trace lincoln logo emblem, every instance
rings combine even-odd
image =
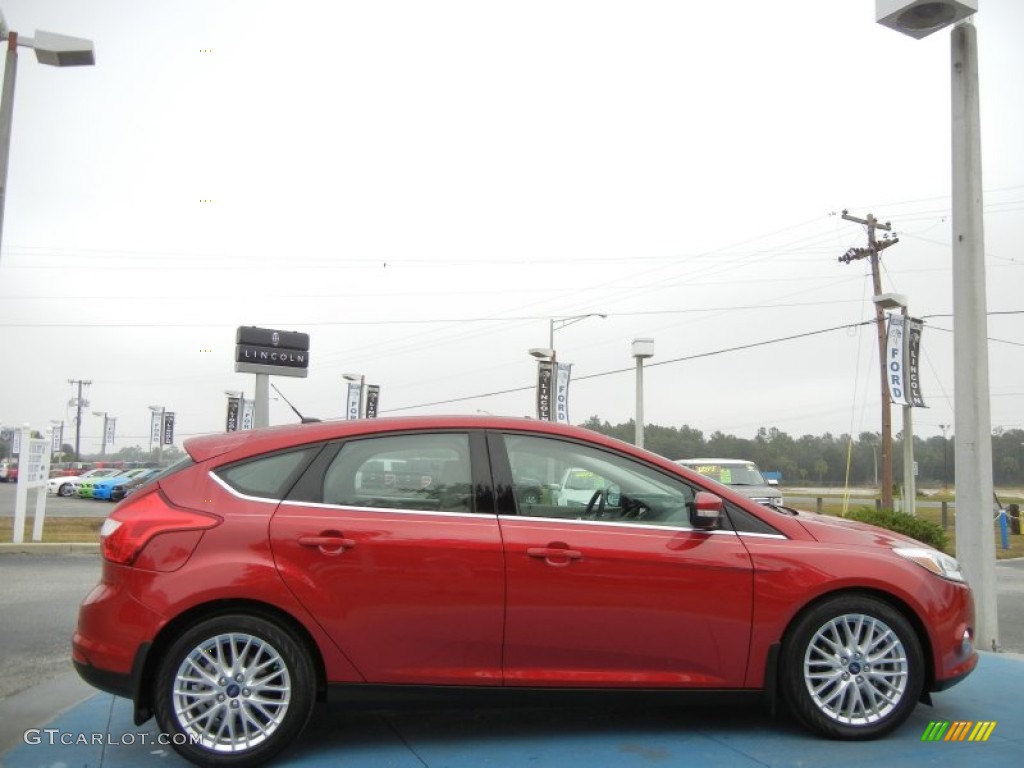
[[[280,339],[279,333],[275,331],[272,335],[271,340],[273,346],[278,346]]]

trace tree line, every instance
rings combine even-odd
[[[810,482],[821,484],[877,485],[881,470],[882,451],[880,433],[862,432],[855,438],[847,434],[803,435],[797,439],[776,428],[760,427],[753,438],[739,437],[716,431],[707,436],[701,430],[685,425],[678,427],[646,425],[644,431],[645,448],[670,459],[709,457],[753,460],[763,471],[781,472],[783,484],[800,484]],[[918,466],[917,484],[953,485],[955,460],[953,435],[925,438],[913,437],[914,459]],[[1024,485],[1024,430],[998,428],[992,434],[993,480],[996,485]],[[614,425],[594,415],[580,426],[631,443],[635,441],[635,424],[634,420]],[[894,477],[901,481],[903,469],[903,440],[901,432],[893,438]]]

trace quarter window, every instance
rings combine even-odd
[[[474,512],[468,438],[467,434],[446,433],[372,437],[346,442],[325,473],[322,498],[324,503],[338,506],[388,508],[423,511]]]
[[[278,500],[282,498],[296,479],[299,471],[320,447],[316,446],[243,461],[217,471],[216,474],[233,489],[245,495]]]

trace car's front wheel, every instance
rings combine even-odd
[[[293,742],[308,721],[315,701],[315,674],[309,653],[293,633],[276,624],[256,616],[238,614],[220,616],[203,621],[185,632],[169,649],[158,664],[154,708],[158,724],[176,750],[189,761],[204,766],[252,765],[269,759]]]
[[[72,496],[74,492],[74,487],[69,483],[65,483],[60,485],[58,491],[58,495],[62,497],[68,497]]]
[[[831,738],[848,739],[869,739],[884,735],[904,722],[920,698],[924,681],[924,662],[920,639],[903,614],[885,602],[867,595],[849,594],[830,599],[812,609],[799,618],[787,634],[782,653],[781,685],[784,697],[795,715],[808,727]]]

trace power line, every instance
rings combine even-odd
[[[752,348],[761,347],[832,332],[874,324],[876,320],[872,319],[855,323],[848,324],[767,340],[701,353],[650,363],[644,367],[660,366],[720,355]],[[534,383],[529,385],[431,402],[386,409],[381,413],[390,413],[453,403],[531,390],[535,387]],[[634,371],[634,367],[628,367],[575,377],[574,382]]]

